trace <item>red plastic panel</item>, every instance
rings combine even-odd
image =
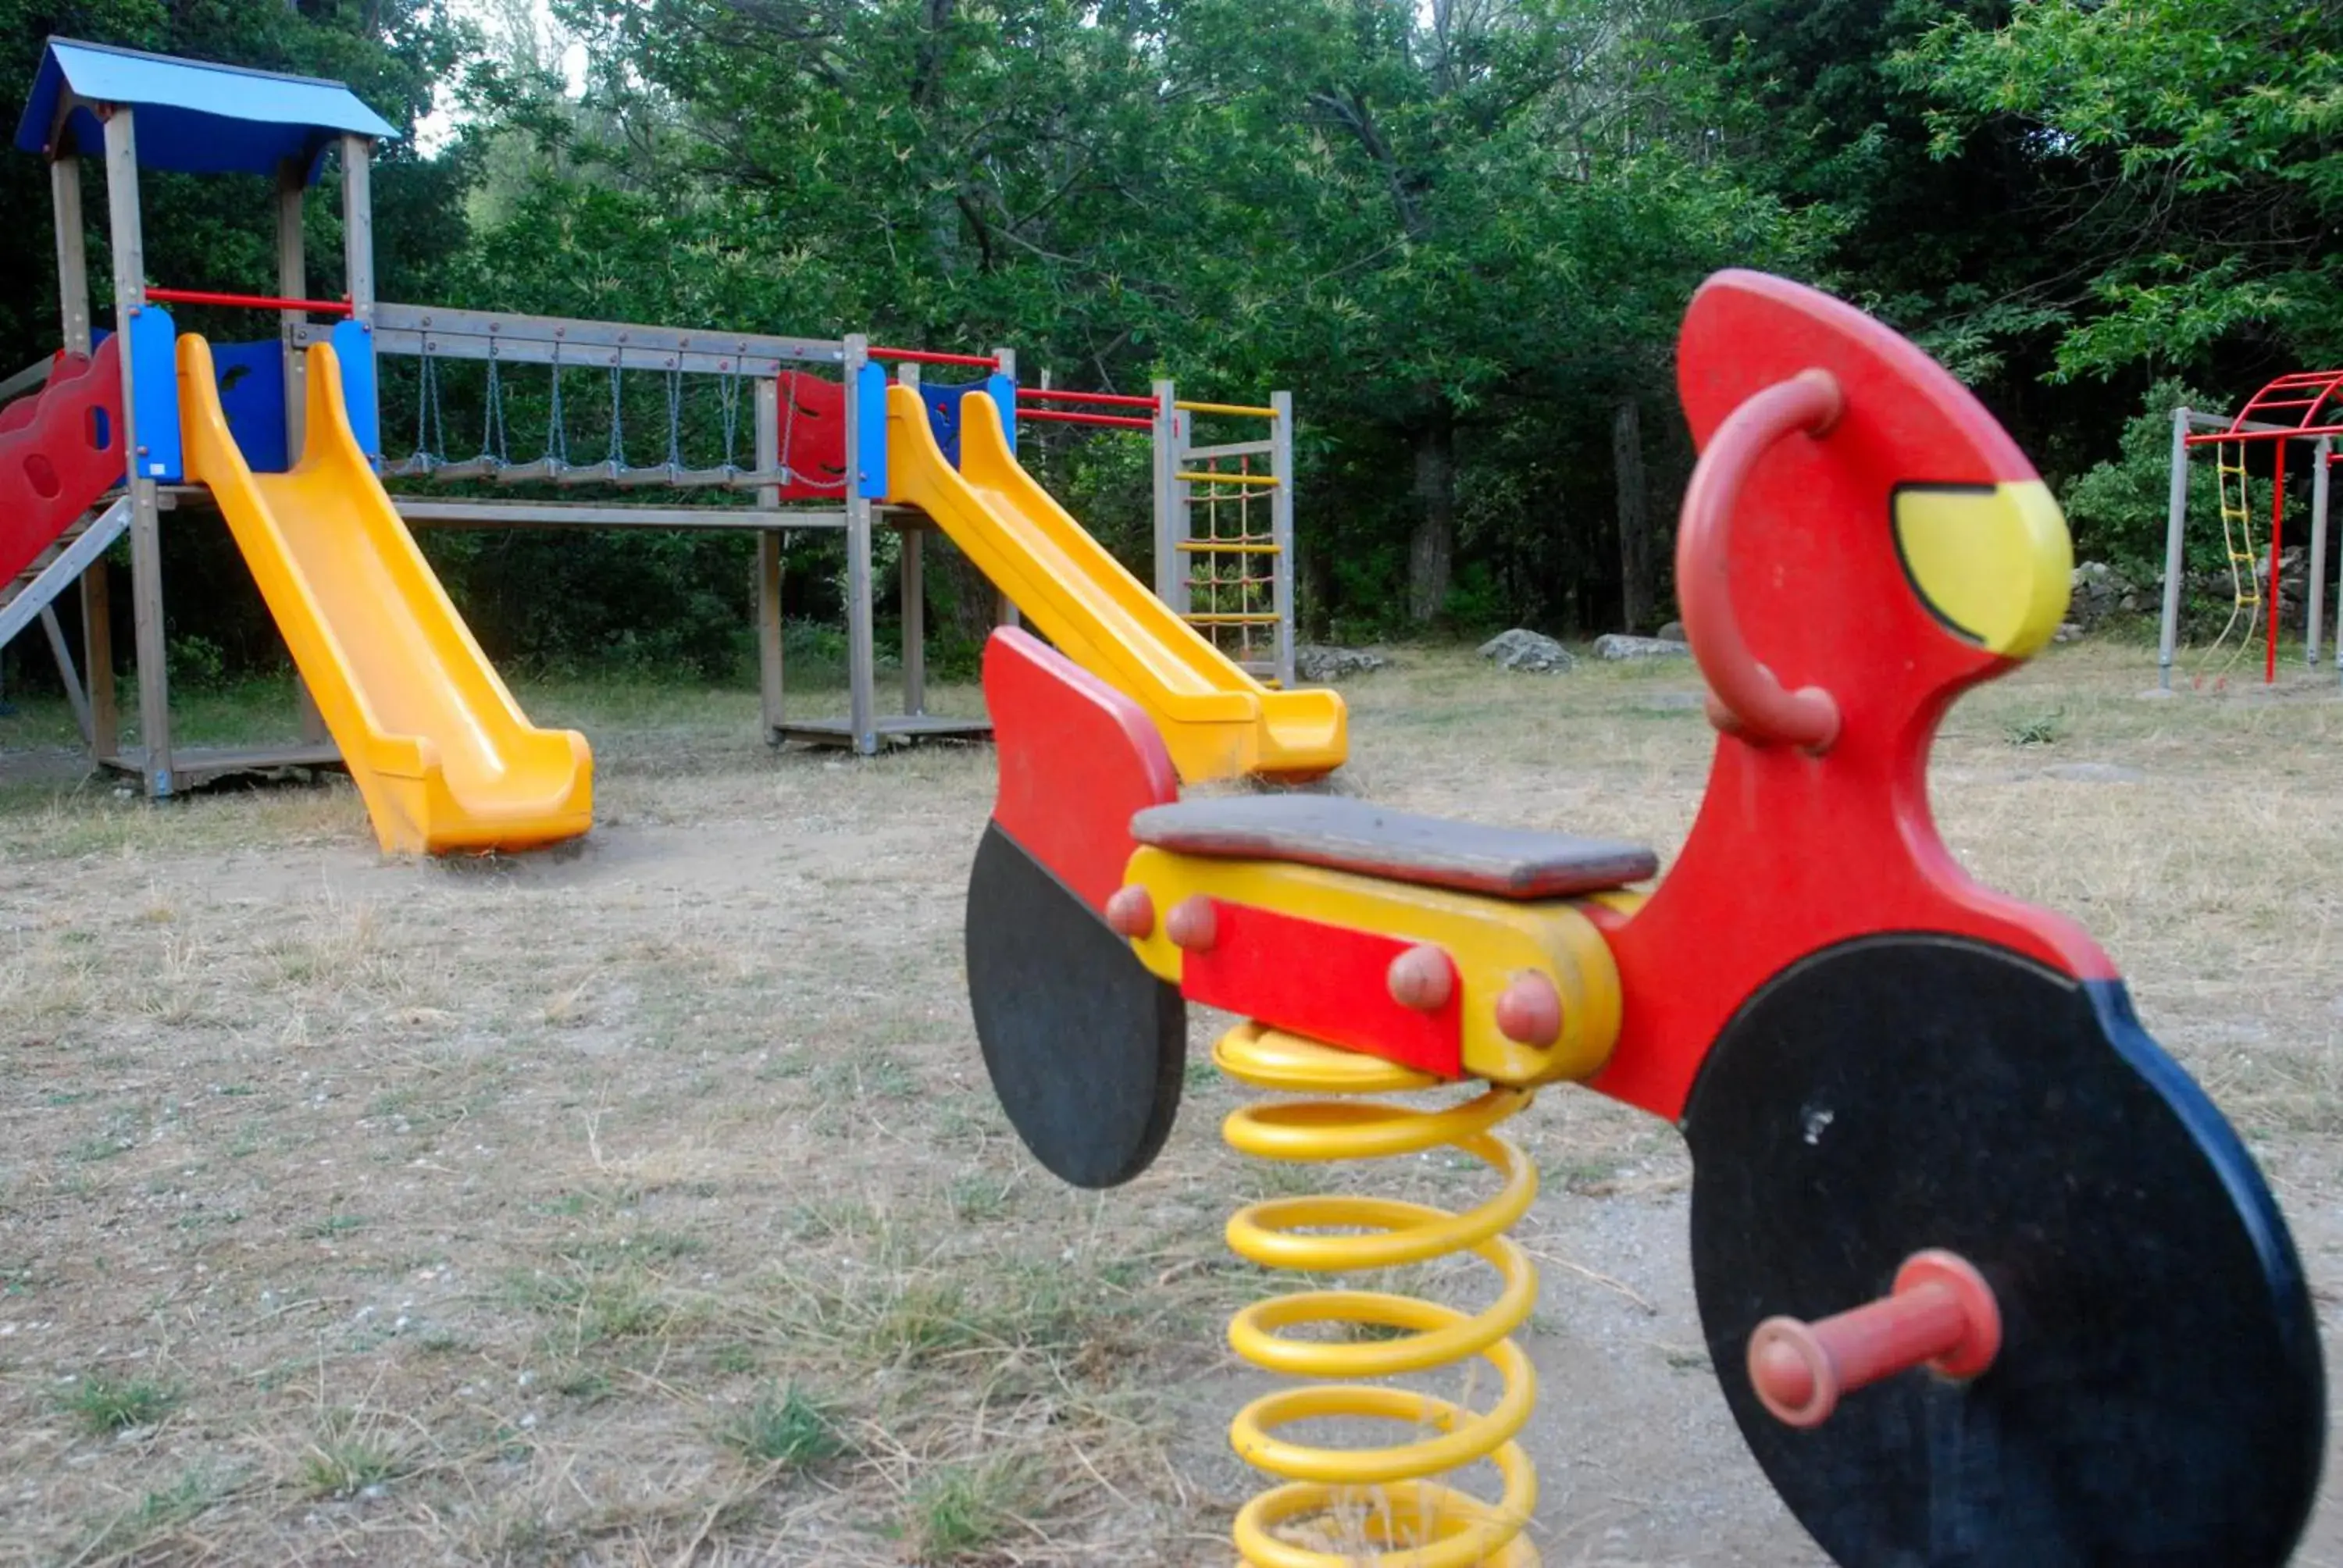
[[[1925,760],[1941,719],[1960,692],[2009,668],[2007,661],[1946,631],[1908,584],[1894,537],[1893,490],[1905,483],[1988,485],[2036,478],[2021,452],[1977,401],[1915,346],[1845,303],[1779,278],[1738,270],[1715,276],[1696,295],[1679,338],[1679,389],[1695,440],[1703,448],[1724,418],[1750,395],[1816,366],[1839,378],[1845,412],[1825,437],[1785,440],[1755,462],[1733,518],[1731,597],[1753,652],[1790,689],[1821,685],[1837,700],[1842,728],[1824,755],[1720,736],[1706,794],[1682,857],[1633,919],[1591,910],[1611,938],[1625,995],[1622,1039],[1594,1088],[1674,1121],[1711,1042],[1746,998],[1793,960],[1845,940],[1887,931],[1940,931],[1990,940],[2079,979],[2113,978],[2111,962],[2077,925],[1973,883],[1942,844],[1928,808]]]
[[[1186,998],[1318,1040],[1452,1079],[1461,1076],[1462,987],[1452,985],[1447,1001],[1429,1013],[1403,1007],[1391,997],[1386,978],[1393,961],[1415,943],[1224,900],[1213,900],[1214,940],[1209,948],[1183,954],[1181,989]]]
[[[777,448],[782,464],[792,471],[792,480],[779,488],[781,499],[844,499],[846,480],[844,385],[806,372],[791,371],[779,376]]]
[[[1001,628],[989,640],[983,664],[983,684],[999,756],[999,785],[992,819],[1022,849],[1096,911],[1120,886],[1134,848],[1128,825],[1137,811],[1178,799],[1178,779],[1164,742],[1136,703],[1024,631]]]
[[[47,384],[39,392],[0,411],[0,583],[15,578],[77,518],[125,477],[126,467],[118,438],[122,426],[118,339],[111,337],[88,358],[60,355]]]

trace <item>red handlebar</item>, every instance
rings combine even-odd
[[[1751,395],[1723,421],[1697,462],[1684,498],[1677,547],[1678,589],[1686,636],[1695,660],[1713,690],[1709,714],[1719,728],[1755,744],[1795,744],[1820,753],[1836,739],[1839,709],[1828,691],[1813,686],[1791,693],[1752,653],[1742,633],[1730,597],[1729,523],[1748,475],[1767,449],[1795,433],[1822,437],[1836,423],[1845,403],[1838,381],[1826,371],[1811,368]]]
[[[1770,1413],[1792,1427],[1814,1427],[1829,1419],[1842,1396],[1900,1372],[1926,1366],[1947,1377],[1968,1380],[1986,1371],[1999,1352],[2002,1330],[1997,1302],[1988,1284],[1976,1269],[1955,1253],[1933,1250],[1914,1254],[1899,1270],[1889,1297],[1811,1323],[1779,1316],[1761,1323],[1747,1343],[1747,1371],[1753,1388]]]

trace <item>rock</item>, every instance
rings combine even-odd
[[[2084,633],[2084,628],[2076,622],[2067,621],[2062,623],[2054,635],[2053,639],[2054,643],[2064,643],[2077,640]]]
[[[1679,642],[1689,642],[1684,626],[1680,620],[1672,620],[1660,627],[1655,634],[1660,639]]]
[[[2046,777],[2069,781],[2094,783],[2138,783],[2146,781],[2147,774],[2137,768],[2101,762],[2078,762],[2054,766],[2044,770]]]
[[[2142,601],[2139,588],[2104,562],[2083,562],[2073,568],[2070,582],[2070,597],[2066,625],[2062,627],[2058,640],[2067,640],[2089,631],[2116,614],[2136,609]]]
[[[1595,639],[1594,651],[1604,659],[1614,661],[1688,655],[1688,646],[1682,641],[1619,634],[1606,634]]]
[[[1390,661],[1385,656],[1365,650],[1322,645],[1296,645],[1294,651],[1295,672],[1298,679],[1317,684],[1329,684],[1348,676],[1386,668]]]
[[[1498,635],[1479,648],[1479,656],[1494,660],[1503,669],[1537,673],[1564,672],[1574,668],[1575,658],[1556,640],[1524,628],[1514,628]]]

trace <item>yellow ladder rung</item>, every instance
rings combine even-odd
[[[1272,474],[1254,474],[1184,470],[1176,472],[1174,476],[1178,480],[1193,483],[1232,484],[1242,486],[1272,487],[1279,483],[1278,477]]]
[[[1274,624],[1279,622],[1281,617],[1272,614],[1192,614],[1182,618],[1192,626],[1200,626]]]
[[[1252,543],[1225,543],[1207,541],[1187,541],[1177,544],[1177,549],[1185,553],[1275,555],[1282,553],[1282,548],[1274,544]]]
[[[1173,407],[1178,409],[1192,412],[1275,418],[1278,410],[1270,407],[1235,405],[1199,401],[1175,400]]]

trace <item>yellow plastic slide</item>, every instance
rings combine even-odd
[[[956,471],[938,446],[917,391],[899,385],[890,388],[887,407],[890,498],[924,510],[1058,649],[1142,705],[1162,735],[1182,779],[1191,783],[1255,774],[1308,778],[1340,767],[1346,756],[1346,710],[1339,694],[1322,689],[1270,690],[1218,651],[1127,570],[1018,465],[1008,446],[998,408],[989,397],[970,396],[961,401],[960,467]]]
[[[562,840],[587,833],[591,820],[591,756],[582,735],[532,728],[474,641],[356,443],[347,418],[337,358],[324,344],[307,349],[306,442],[298,463],[287,473],[254,475],[229,433],[219,402],[212,355],[203,337],[180,337],[176,358],[187,477],[210,487],[368,808],[383,849],[394,852],[514,849]]]

